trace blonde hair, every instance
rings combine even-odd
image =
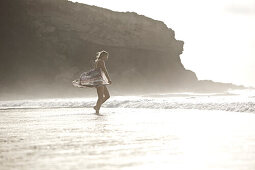
[[[96,60],[94,61],[97,61],[103,57],[104,56],[108,56],[109,55],[108,52],[107,52],[103,50],[99,52],[97,52]]]

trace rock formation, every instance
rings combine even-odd
[[[66,0],[6,0],[0,2],[1,12],[0,10],[1,24],[0,30],[1,36],[0,55],[1,59],[0,68],[0,94],[7,95],[11,93],[17,95],[41,95],[59,97],[80,93],[82,91],[71,86],[71,80],[78,78],[81,72],[89,70],[91,67],[97,51],[106,50],[110,55],[107,64],[113,83],[110,88],[118,94],[125,92],[151,92],[168,91],[185,88],[185,89],[197,83],[197,78],[194,72],[185,69],[180,60],[180,54],[182,54],[184,42],[175,39],[175,32],[169,28],[162,22],[131,12],[114,12],[110,10],[78,3],[70,2]]]

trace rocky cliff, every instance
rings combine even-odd
[[[0,2],[0,9],[1,25],[0,30],[1,38],[0,55],[1,59],[0,68],[0,80],[1,94],[29,94],[37,95],[42,94],[56,97],[66,96],[80,92],[80,89],[73,88],[71,84],[72,80],[79,77],[80,73],[90,69],[97,51],[106,50],[110,55],[107,64],[108,70],[112,78],[113,83],[110,88],[117,93],[124,91],[128,92],[131,91],[157,92],[161,90],[171,90],[184,88],[197,82],[196,75],[192,72],[185,69],[182,64],[180,58],[180,54],[182,54],[184,42],[176,39],[174,31],[166,26],[163,22],[154,20],[145,16],[130,12],[125,13],[117,12],[93,6],[71,2],[64,0],[8,0]]]

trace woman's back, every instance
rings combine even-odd
[[[104,66],[104,61],[99,59],[98,59],[96,60],[95,61],[94,66],[95,70],[97,68],[101,68],[102,66],[103,64]]]

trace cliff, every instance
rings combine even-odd
[[[0,68],[0,94],[27,94],[60,97],[80,93],[80,89],[76,89],[72,87],[71,82],[73,79],[78,78],[81,72],[89,70],[91,67],[97,51],[106,50],[110,54],[107,66],[113,82],[110,88],[117,93],[124,91],[128,92],[132,91],[155,92],[185,88],[197,82],[196,75],[192,72],[185,69],[180,60],[180,54],[182,54],[184,42],[176,39],[174,31],[166,26],[163,22],[154,20],[145,16],[130,12],[125,13],[117,12],[93,6],[71,2],[64,0],[8,0],[0,2],[1,10],[0,14],[1,20],[1,25],[0,30],[1,36],[0,55],[1,59]]]

